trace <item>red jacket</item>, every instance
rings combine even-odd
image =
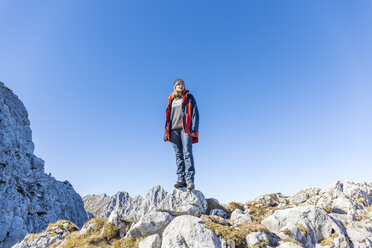
[[[182,119],[182,125],[183,131],[193,137],[192,143],[197,143],[199,134],[198,128],[199,124],[199,115],[197,105],[195,100],[188,90],[184,93],[181,107],[182,109],[181,113]],[[170,133],[171,127],[171,122],[170,120],[172,104],[174,98],[172,95],[166,98],[170,101],[166,109],[166,115],[165,128],[164,141],[171,141]]]

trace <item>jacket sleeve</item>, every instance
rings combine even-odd
[[[167,139],[165,129],[164,131],[164,135],[163,140],[165,141],[169,141]]]
[[[199,124],[199,114],[196,102],[193,96],[192,99],[192,117],[191,130],[193,133],[197,133],[198,132]]]

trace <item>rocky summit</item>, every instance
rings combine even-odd
[[[372,247],[372,222],[371,218],[372,204],[372,183],[338,182],[325,189],[315,188],[306,188],[291,196],[286,196],[280,193],[266,194],[244,203],[233,202],[223,205],[213,198],[206,199],[199,190],[188,191],[184,188],[174,189],[167,193],[159,186],[153,187],[145,198],[138,197],[132,198],[128,196],[115,204],[113,200],[124,193],[120,192],[113,197],[105,195],[95,196],[95,201],[99,207],[95,208],[103,217],[95,217],[91,219],[80,229],[68,221],[60,221],[49,225],[47,229],[40,233],[27,235],[23,241],[17,244],[14,248],[33,247],[98,247],[185,248],[215,247],[222,248],[264,247],[293,248],[303,247],[310,248],[355,248]],[[92,196],[88,196],[89,202],[86,206],[93,207]],[[130,202],[133,206],[128,208]]]
[[[87,215],[83,205],[82,199],[74,190],[71,184],[67,181],[61,182],[50,176],[44,173],[44,161],[33,153],[34,147],[28,114],[23,104],[14,93],[0,81],[0,247],[10,247],[18,241],[22,240],[25,236],[25,234],[39,232],[45,229],[49,223],[53,223],[61,219],[68,220],[80,227],[87,221]]]

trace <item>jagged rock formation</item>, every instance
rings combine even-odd
[[[111,212],[109,221],[95,218],[86,223],[81,231],[76,231],[66,237],[57,247],[85,247],[90,245],[92,241],[106,247],[137,247],[146,248],[153,247],[157,248],[210,247],[233,248],[249,247],[310,248],[357,248],[372,247],[372,222],[370,214],[372,210],[372,184],[366,183],[337,182],[326,189],[309,188],[302,190],[291,196],[285,196],[280,193],[263,195],[244,204],[233,202],[221,207],[216,199],[210,199],[206,201],[202,193],[198,191],[187,192],[183,189],[175,189],[165,195],[158,206],[172,206],[172,209],[181,209],[181,211],[174,211],[158,212],[153,209],[136,221],[130,223],[126,219],[121,219],[119,208]],[[195,217],[188,213],[196,207],[202,210],[200,218],[198,212]],[[216,209],[222,210],[226,213],[222,215]],[[207,208],[203,203],[208,202]],[[29,247],[26,245],[17,247]]]
[[[74,190],[72,186],[68,181],[60,182],[51,176],[44,173],[44,161],[33,154],[34,147],[28,114],[23,104],[14,93],[0,81],[0,247],[9,247],[18,241],[23,239],[26,233],[39,232],[47,227],[48,223],[55,222],[61,219],[65,219],[70,220],[78,226],[82,226],[87,220],[87,215],[83,207],[83,203],[81,198]]]
[[[83,197],[84,205],[86,210],[90,215],[91,217],[106,218],[110,216],[112,212],[118,212],[120,217],[124,219],[137,220],[141,217],[147,213],[154,211],[159,206],[161,201],[165,198],[166,194],[165,190],[160,186],[158,185],[149,190],[149,191],[145,197],[137,196],[133,198],[129,196],[128,192],[119,192],[112,196],[107,196],[106,194],[96,195],[88,195]]]

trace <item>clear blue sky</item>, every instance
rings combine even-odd
[[[245,202],[265,193],[281,192],[288,195],[308,186],[326,187],[337,180],[372,181],[372,2],[367,0],[301,1],[294,0],[248,1],[104,1],[82,0],[50,1],[0,0],[0,79],[19,96],[28,110],[35,147],[35,154],[45,160],[45,171],[61,181],[69,180],[80,195],[127,191],[132,196],[145,195],[151,187],[159,184],[169,192],[176,178],[175,156],[171,144],[163,141],[166,98],[172,91],[173,80],[179,77],[185,80],[186,86],[196,98],[200,114],[200,143],[193,145],[196,169],[195,186],[208,197],[214,197],[225,203],[232,201]]]

